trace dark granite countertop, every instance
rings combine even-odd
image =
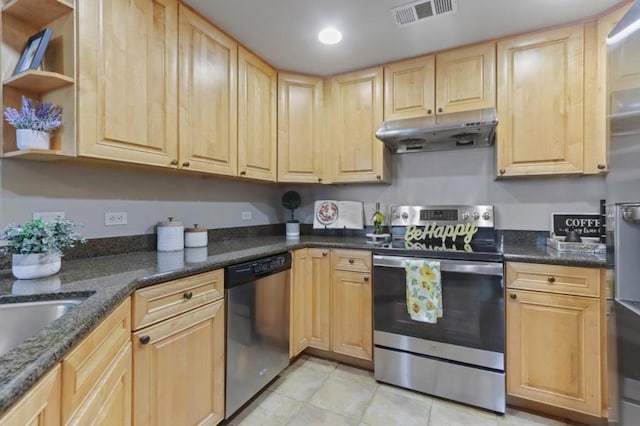
[[[63,261],[61,272],[54,276],[37,280],[16,280],[9,270],[0,271],[0,303],[7,303],[78,296],[89,296],[86,300],[52,323],[35,336],[0,357],[0,415],[30,389],[36,381],[58,362],[110,312],[136,289],[159,283],[306,246],[363,249],[371,248],[362,237],[330,237],[304,236],[297,240],[287,240],[282,236],[261,237],[214,242],[206,248],[164,253],[153,251],[144,251],[108,256]],[[192,263],[191,258],[205,258],[204,261]]]
[[[324,236],[303,236],[297,240],[287,240],[282,236],[259,236],[211,243],[206,248],[164,253],[153,251],[140,251],[131,253],[64,261],[60,273],[52,277],[36,280],[15,280],[10,271],[0,271],[0,303],[7,303],[45,299],[65,298],[72,296],[89,296],[86,300],[52,323],[35,336],[0,357],[0,415],[30,389],[36,381],[58,362],[110,312],[136,289],[163,282],[290,250],[309,246],[335,248],[373,249],[361,236],[330,237]],[[605,266],[604,256],[589,254],[559,254],[552,249],[527,241],[511,241],[504,244],[504,260],[595,267]]]
[[[606,253],[588,253],[564,251],[559,251],[551,247],[547,247],[545,238],[538,237],[537,239],[505,239],[503,244],[504,262],[514,262],[537,263],[569,266],[588,267],[602,268],[607,266],[606,257]]]

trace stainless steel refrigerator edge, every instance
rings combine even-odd
[[[638,425],[640,420],[640,322],[640,223],[637,219],[640,215],[640,1],[636,1],[607,38],[608,61],[609,139],[609,172],[606,185],[608,206],[607,215],[609,263],[614,268],[613,279],[613,297],[607,300],[607,313],[609,389],[609,423],[624,426]]]

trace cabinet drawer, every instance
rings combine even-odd
[[[601,273],[600,269],[526,263],[518,263],[508,262],[506,270],[507,287],[530,290],[573,295],[599,297],[600,293],[600,277]]]
[[[134,330],[150,325],[224,297],[224,269],[217,270],[180,279],[138,290],[133,295],[133,316]]]
[[[371,253],[367,251],[357,250],[344,250],[334,249],[332,252],[332,268],[342,270],[360,272],[371,272],[372,262],[371,257]]]
[[[131,306],[129,298],[112,313],[68,355],[62,360],[62,419],[65,424],[101,379],[114,359],[130,339],[131,327]]]

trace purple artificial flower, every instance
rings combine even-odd
[[[41,103],[22,96],[21,112],[11,107],[7,107],[4,114],[6,121],[17,129],[28,129],[50,133],[59,128],[62,124],[62,108],[49,102]]]

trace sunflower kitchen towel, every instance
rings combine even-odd
[[[442,317],[443,313],[440,262],[436,261],[428,261],[419,259],[405,260],[406,280],[406,299],[408,312],[413,320],[430,323],[437,324],[437,319]]]

